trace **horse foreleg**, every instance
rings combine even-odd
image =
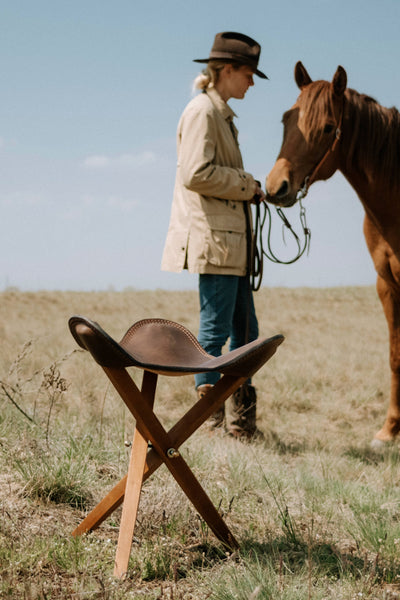
[[[378,274],[377,285],[377,291],[382,304],[387,321],[389,330],[390,348],[391,388],[389,405],[385,422],[381,430],[375,435],[375,439],[383,442],[387,442],[393,440],[400,430],[400,295],[395,286],[388,283]]]

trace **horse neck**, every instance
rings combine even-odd
[[[357,193],[367,213],[381,230],[400,226],[400,211],[392,210],[400,200],[400,175],[397,161],[400,154],[400,118],[397,110],[384,108],[371,98],[359,94],[351,90],[347,90],[344,113],[340,160],[340,169]]]

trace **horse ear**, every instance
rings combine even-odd
[[[296,83],[300,89],[301,89],[313,82],[309,75],[307,71],[301,62],[302,61],[298,61],[295,66],[294,75]]]
[[[332,81],[332,85],[333,91],[336,96],[342,96],[347,86],[347,75],[345,70],[340,66],[338,66],[337,70],[334,76]]]

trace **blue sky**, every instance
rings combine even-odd
[[[216,32],[233,29],[250,35],[262,44],[260,68],[270,76],[269,82],[258,80],[244,100],[230,102],[236,113],[245,168],[263,182],[277,157],[282,137],[281,115],[295,100],[298,92],[292,76],[296,60],[302,60],[313,79],[330,79],[339,63],[347,70],[349,86],[373,96],[386,107],[400,104],[399,40],[400,0],[278,0],[250,0],[241,6],[225,0],[155,0],[146,3],[135,0],[4,1],[0,0],[0,70],[1,74],[0,133],[0,207],[3,225],[0,240],[0,288],[92,290],[133,287],[139,289],[187,289],[197,287],[196,275],[161,273],[160,261],[169,218],[176,164],[175,135],[178,118],[191,96],[191,85],[200,68],[192,59],[207,57]],[[310,255],[287,267],[265,262],[263,286],[323,286],[373,284],[376,276],[362,234],[363,210],[353,190],[339,173],[329,181],[314,184],[304,202],[312,235]],[[273,249],[285,257],[292,251],[284,246],[277,222]],[[292,208],[286,213],[296,229],[299,210]]]

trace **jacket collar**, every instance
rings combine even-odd
[[[215,88],[211,87],[206,90],[208,96],[218,111],[220,112],[224,119],[232,121],[233,117],[237,116],[231,108],[221,97]]]

